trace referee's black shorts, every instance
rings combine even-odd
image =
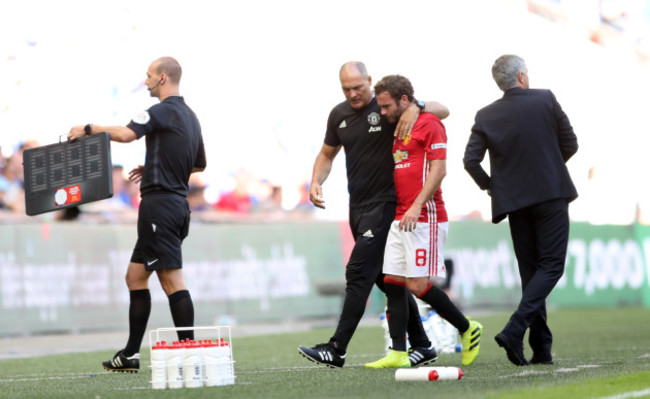
[[[160,269],[176,269],[182,267],[182,259],[181,244],[189,232],[190,214],[189,205],[186,198],[175,194],[167,193],[161,194],[157,193],[143,197],[139,207],[137,227],[138,237],[131,258],[131,263],[144,263],[146,271],[152,271]]]

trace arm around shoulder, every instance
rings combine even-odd
[[[441,120],[447,118],[450,114],[449,109],[444,105],[438,102],[434,101],[425,102],[425,107],[424,112],[432,114],[436,116]]]

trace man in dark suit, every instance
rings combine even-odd
[[[504,328],[494,339],[505,349],[509,360],[516,365],[541,364],[552,364],[552,335],[547,323],[545,300],[563,274],[569,233],[568,203],[578,196],[565,164],[578,148],[577,139],[567,117],[550,90],[529,89],[528,72],[523,59],[514,55],[504,55],[497,59],[492,68],[492,76],[504,94],[502,98],[478,111],[465,152],[463,161],[466,170],[482,190],[486,190],[491,197],[493,223],[498,223],[508,215],[513,245],[518,263],[522,286],[522,297],[517,308]],[[534,354],[529,362],[523,354],[523,337],[529,327],[529,342]],[[481,166],[486,151],[490,153],[490,176]]]

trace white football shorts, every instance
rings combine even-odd
[[[394,220],[391,225],[388,235],[384,257],[383,273],[409,278],[418,277],[429,277],[438,280],[445,280],[447,272],[444,263],[444,246],[448,233],[448,222],[432,223],[418,222],[415,229],[410,232],[399,230],[399,220]]]

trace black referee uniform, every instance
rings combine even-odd
[[[169,96],[163,101],[150,107],[146,112],[133,119],[127,126],[136,133],[138,139],[146,135],[146,157],[140,188],[142,199],[139,209],[137,230],[138,238],[130,262],[145,264],[146,270],[151,271],[166,268],[182,268],[181,243],[189,232],[190,211],[187,199],[189,177],[195,167],[202,169],[207,165],[200,125],[195,113],[187,106],[183,98],[179,96]]]

